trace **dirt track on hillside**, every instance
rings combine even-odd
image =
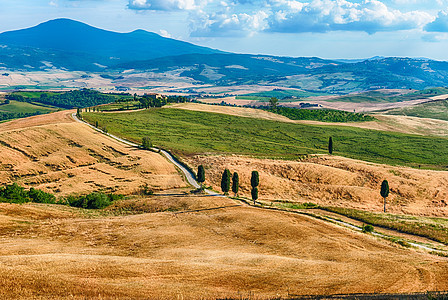
[[[24,185],[40,188],[54,193],[59,196],[75,193],[88,193],[94,191],[114,192],[126,194],[137,192],[144,183],[154,190],[186,186],[181,177],[173,165],[160,155],[152,152],[134,149],[123,145],[81,124],[74,122],[70,115],[72,113],[65,111],[52,114],[22,119],[0,124],[0,150],[3,154],[0,158],[0,182],[4,183],[17,182]]]

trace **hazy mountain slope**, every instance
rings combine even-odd
[[[56,19],[38,25],[34,27],[20,30],[7,32],[0,34],[0,44],[7,45],[23,46],[36,48],[85,53],[109,59],[115,63],[128,61],[149,59],[166,56],[178,55],[192,53],[216,53],[220,51],[198,46],[188,43],[172,39],[162,37],[156,34],[142,30],[138,30],[128,33],[118,33],[96,28],[83,23],[67,19]]]
[[[24,46],[2,45],[0,48],[0,67],[16,70],[32,71],[39,70],[47,70],[52,68],[89,71],[103,71],[110,60],[90,54],[47,49],[42,49]]]
[[[189,54],[185,55],[166,57],[150,60],[138,61],[116,65],[112,68],[127,69],[133,69],[148,70],[156,72],[164,72],[179,69],[182,71],[181,76],[187,76],[203,82],[228,83],[233,81],[239,83],[244,82],[273,81],[281,79],[288,75],[308,73],[310,69],[335,63],[332,61],[315,58],[297,58],[266,56],[262,55],[231,54]]]

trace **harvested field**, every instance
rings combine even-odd
[[[0,297],[4,299],[69,299],[101,298],[112,299],[190,299],[227,297],[261,299],[308,294],[323,294],[369,292],[398,292],[444,290],[448,289],[448,268],[447,259],[410,250],[372,237],[304,216],[245,207],[233,207],[234,203],[226,198],[191,196],[153,196],[148,202],[165,204],[167,200],[184,203],[183,210],[201,207],[233,206],[220,209],[186,213],[170,212],[115,217],[84,215],[82,211],[59,206],[27,204],[23,205],[0,204],[0,225],[2,229],[0,257]]]
[[[147,184],[152,189],[159,190],[186,186],[175,167],[159,154],[127,147],[81,124],[74,122],[69,115],[73,112],[64,111],[47,115],[33,117],[0,124],[0,183],[7,183],[16,182],[22,185],[36,187],[54,193],[59,196],[77,193],[85,194],[94,191],[112,192],[128,194],[138,191],[141,185]]]
[[[381,184],[384,179],[388,180],[391,191],[388,201],[388,211],[395,213],[432,216],[448,216],[448,172],[423,170],[375,164],[339,157],[325,155],[313,156],[301,161],[294,161],[259,159],[237,156],[211,156],[196,156],[188,158],[188,163],[192,166],[196,167],[201,164],[206,168],[206,184],[210,185],[216,190],[220,190],[220,181],[223,170],[227,168],[232,172],[238,172],[240,179],[240,195],[250,198],[250,176],[252,169],[260,172],[260,199],[269,201],[282,200],[301,202],[313,202],[321,205],[354,208],[373,211],[382,211],[383,201],[379,193]]]

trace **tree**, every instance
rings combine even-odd
[[[95,123],[95,127],[98,128],[99,126],[99,124],[97,120]]]
[[[387,180],[383,180],[382,184],[381,185],[381,189],[380,193],[384,200],[384,212],[386,212],[386,198],[388,197],[389,193],[389,185]]]
[[[201,191],[203,188],[203,182],[205,182],[205,170],[203,166],[204,165],[199,165],[198,168],[197,176],[197,180],[201,185]]]
[[[278,99],[275,97],[271,97],[269,101],[269,105],[271,108],[271,109],[275,110],[277,108],[278,104]]]
[[[258,187],[259,183],[259,173],[256,171],[252,171],[251,180],[251,184],[252,188]]]
[[[235,197],[237,197],[239,189],[239,177],[237,172],[234,172],[232,179],[232,191],[235,195]]]
[[[254,202],[254,206],[255,204],[255,203],[258,198],[258,189],[259,188],[255,187],[253,189],[252,187],[251,193],[252,199]]]
[[[252,171],[251,180],[252,191],[251,189],[252,200],[254,201],[254,206],[255,204],[255,202],[258,198],[258,188],[257,188],[259,184],[259,173],[256,171]]]
[[[142,148],[146,150],[150,150],[152,146],[152,143],[149,137],[144,137],[142,140]]]
[[[333,142],[332,137],[329,138],[328,149],[329,153],[332,154],[333,152]]]
[[[231,174],[229,170],[227,169],[225,169],[222,175],[221,186],[222,192],[226,195],[227,195],[230,189],[230,182]]]

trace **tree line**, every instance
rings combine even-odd
[[[262,107],[262,109],[281,115],[293,120],[314,120],[326,122],[358,122],[373,121],[376,119],[374,117],[363,114],[344,111],[325,109],[302,109],[279,106],[272,107],[272,105],[268,107]]]
[[[79,90],[76,90],[59,93],[50,94],[46,93],[41,93],[39,97],[24,96],[18,93],[12,93],[5,96],[6,100],[14,100],[22,102],[37,102],[58,107],[69,109],[76,108],[82,108],[94,106],[114,102],[116,98],[112,95],[104,94],[100,92],[89,89],[83,89]]]
[[[135,100],[140,102],[140,104],[141,108],[145,108],[147,109],[153,107],[162,107],[170,103],[181,103],[190,102],[190,98],[182,96],[163,96],[157,97],[157,95],[153,94],[146,94],[141,97],[134,95]]]
[[[33,116],[42,114],[42,112],[40,111],[37,111],[29,113],[17,112],[0,112],[0,121],[15,119],[21,118],[25,118]]]
[[[225,194],[223,195],[228,195],[230,190],[234,193],[234,197],[237,199],[240,185],[239,176],[237,172],[234,172],[232,175],[229,169],[225,169],[222,175],[221,180],[221,191]],[[256,200],[258,200],[259,175],[258,171],[252,171],[251,176],[251,195],[255,205]],[[196,179],[201,185],[200,189],[203,190],[203,184],[205,181],[205,170],[203,165],[199,165],[198,168]]]

